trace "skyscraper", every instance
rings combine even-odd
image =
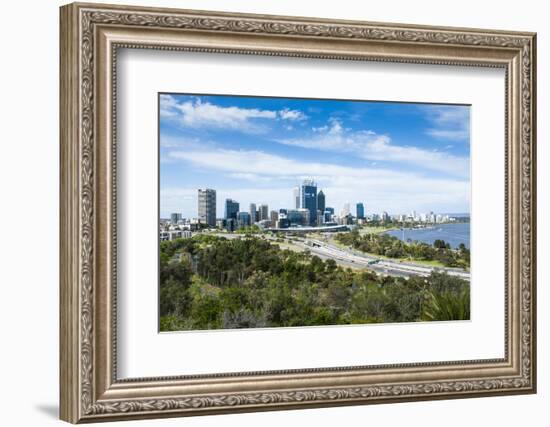
[[[256,216],[257,213],[256,208],[256,204],[252,203],[251,203],[249,207],[250,219],[250,221],[251,225],[255,223],[258,220]]]
[[[228,218],[237,219],[237,214],[239,211],[239,203],[236,201],[232,199],[226,199],[225,202],[225,219],[230,219]]]
[[[324,213],[325,209],[325,195],[321,189],[317,195],[317,210],[321,211],[321,213]]]
[[[175,225],[182,219],[182,214],[180,213],[172,213],[171,216],[171,223]]]
[[[359,219],[364,219],[365,217],[365,212],[363,203],[357,203],[356,206],[356,217]]]
[[[293,201],[294,209],[298,209],[301,207],[300,204],[300,187],[294,187],[293,190]]]
[[[316,183],[312,180],[306,180],[302,183],[301,190],[301,205],[302,209],[307,209],[309,212],[309,224],[314,225],[316,221],[317,215],[317,188]]]
[[[269,212],[268,205],[264,204],[263,204],[259,206],[259,216],[258,220],[260,221],[265,220],[269,220]]]
[[[216,191],[212,189],[198,189],[198,216],[200,221],[214,228],[216,224]]]

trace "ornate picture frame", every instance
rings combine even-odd
[[[529,393],[536,392],[536,115],[536,35],[532,33],[361,22],[77,3],[61,7],[60,120],[61,149],[60,290],[60,418],[72,423],[254,411]],[[494,67],[505,69],[506,145],[505,280],[505,358],[497,359],[373,366],[322,368],[194,376],[121,379],[117,378],[116,290],[117,246],[116,223],[116,61],[119,48],[164,50],[406,63]]]

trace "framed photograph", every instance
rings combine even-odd
[[[88,4],[73,4],[61,7],[61,241],[60,325],[61,418],[71,423],[526,393],[536,392],[536,327],[535,34],[529,33]]]

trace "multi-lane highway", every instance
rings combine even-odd
[[[459,277],[465,280],[470,280],[470,273],[461,269],[444,267],[435,267],[411,262],[395,261],[366,254],[352,249],[339,247],[327,241],[304,237],[293,237],[289,246],[299,250],[307,250],[323,259],[332,259],[341,266],[355,268],[367,268],[374,271],[379,274],[406,277],[413,275],[426,277],[430,275],[432,271],[443,271],[450,275]],[[229,233],[212,233],[216,236],[228,238],[241,238],[243,235]],[[269,240],[276,241],[275,237],[263,234],[261,237]]]
[[[379,258],[346,248],[341,248],[327,242],[315,239],[305,239],[301,240],[295,240],[294,243],[310,250],[311,253],[316,255],[325,259],[333,259],[337,262],[342,265],[353,267],[361,267],[368,268],[380,274],[408,277],[409,275],[429,276],[433,270],[444,271],[450,275],[459,277],[465,280],[470,280],[470,274],[460,269],[451,268],[435,267],[408,262],[402,262]]]

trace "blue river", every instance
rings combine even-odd
[[[441,224],[426,228],[416,229],[392,230],[385,233],[405,241],[418,241],[427,243],[431,245],[437,239],[443,240],[451,245],[452,248],[457,248],[461,242],[468,248],[470,247],[470,223],[451,223],[447,224]]]

